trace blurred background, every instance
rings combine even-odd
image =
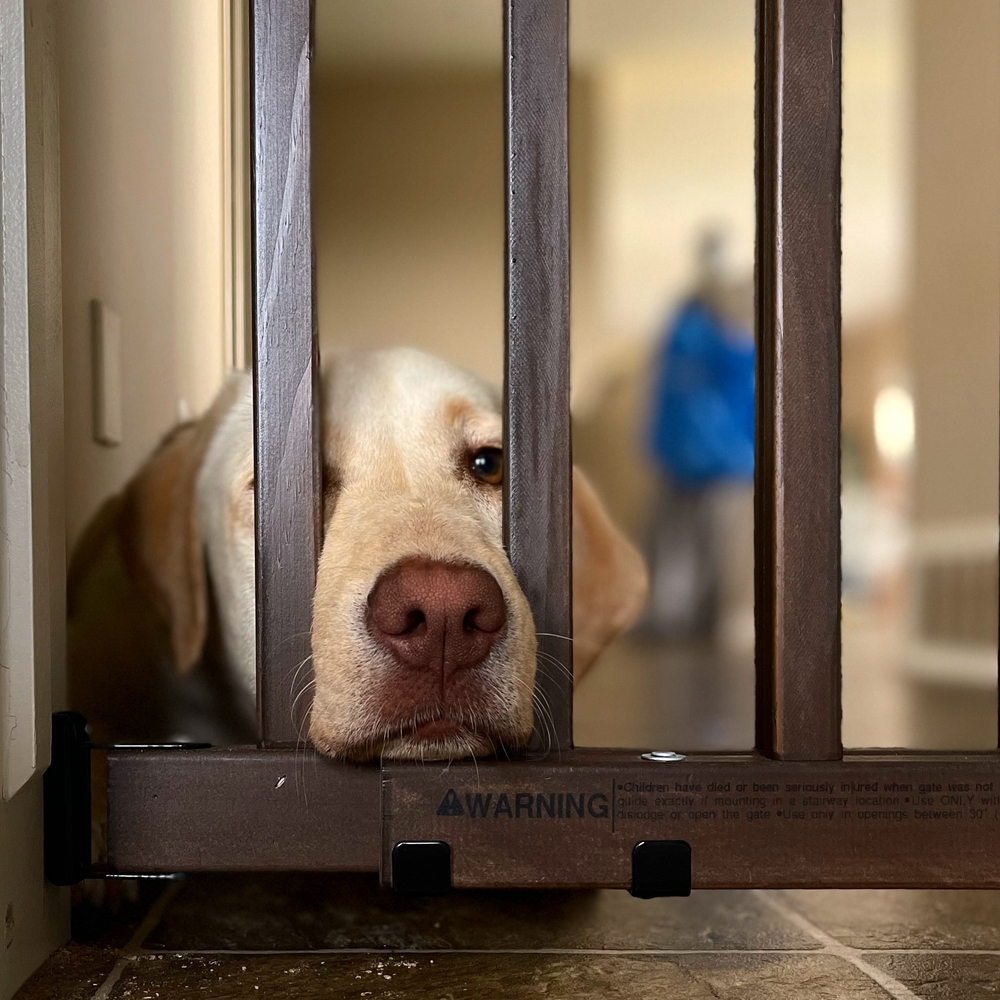
[[[752,373],[754,14],[751,0],[571,0],[572,360],[575,458],[594,481],[614,516],[647,556],[652,582],[650,606],[639,625],[610,649],[576,691],[576,739],[580,744],[681,748],[749,747],[753,741]],[[996,745],[1000,287],[1000,10],[995,0],[844,0],[843,220],[843,619],[844,741],[851,746],[983,747]],[[206,408],[229,367],[246,364],[247,151],[245,33],[240,4],[226,0],[67,0],[58,6],[68,520],[70,546],[103,497],[121,487],[169,426]],[[406,343],[425,347],[499,383],[503,356],[503,163],[500,5],[489,0],[317,0],[313,95],[313,198],[321,347]],[[122,318],[123,434],[113,448],[91,439],[90,300],[103,301]]]

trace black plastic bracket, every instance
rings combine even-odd
[[[51,763],[43,778],[44,820],[44,863],[46,879],[55,885],[64,886],[74,885],[90,875],[91,863],[91,791],[90,748],[84,716],[74,712],[57,712],[52,717]]]
[[[77,712],[63,711],[52,714],[51,762],[43,777],[44,825],[44,866],[46,879],[56,886],[71,886],[90,878],[181,878],[175,873],[133,875],[107,872],[102,866],[92,864],[91,828],[92,812],[90,750],[205,749],[209,743],[186,743],[115,745],[108,746],[93,744],[89,741],[86,719]]]
[[[691,848],[689,842],[678,840],[661,841],[641,841],[634,846],[632,854],[632,885],[629,891],[634,896],[641,898],[652,898],[668,896],[689,896],[691,892]]]
[[[397,843],[392,849],[391,862],[391,883],[395,893],[418,896],[445,895],[451,891],[451,850],[449,844],[443,841],[413,841]]]

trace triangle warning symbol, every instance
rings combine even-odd
[[[454,789],[449,789],[436,811],[437,816],[460,816],[464,815],[464,809]]]

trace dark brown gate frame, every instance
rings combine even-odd
[[[391,847],[403,840],[446,840],[451,846],[455,886],[629,886],[631,848],[641,840],[686,839],[692,846],[695,887],[808,886],[1000,886],[1000,756],[996,753],[842,752],[840,736],[839,591],[839,354],[840,0],[758,0],[757,58],[758,351],[757,574],[757,751],[655,763],[632,751],[571,749],[571,687],[566,674],[543,667],[538,684],[553,710],[556,748],[542,759],[482,764],[347,766],[293,748],[300,721],[292,718],[292,684],[305,657],[320,508],[309,196],[309,0],[254,0],[255,243],[259,748],[117,751],[109,753],[109,867],[112,872],[235,870],[379,870],[388,879]],[[504,0],[507,146],[507,544],[540,631],[569,636],[570,482],[568,405],[567,0]],[[568,665],[567,640],[544,636],[544,649]]]

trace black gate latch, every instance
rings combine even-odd
[[[443,895],[451,892],[451,852],[449,844],[443,841],[411,841],[398,843],[392,848],[391,861],[391,884],[394,891],[399,894],[420,896]]]
[[[691,848],[689,842],[678,840],[642,841],[634,846],[632,854],[632,885],[629,891],[634,896],[641,898],[652,898],[668,896],[689,896],[691,892]]]

